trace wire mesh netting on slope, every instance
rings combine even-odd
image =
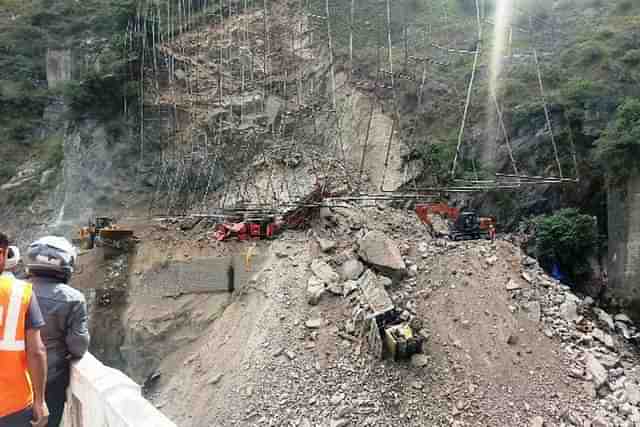
[[[138,17],[130,23],[130,49],[140,52],[141,157],[147,140],[161,141],[162,151],[152,164],[157,176],[151,211],[155,213],[178,214],[230,207],[242,202],[274,206],[300,201],[319,182],[336,181],[353,192],[394,191],[401,185],[413,182],[413,191],[482,191],[538,183],[562,183],[568,181],[562,171],[551,117],[546,106],[540,62],[534,42],[530,57],[536,69],[545,111],[547,133],[553,145],[558,174],[524,173],[516,165],[500,101],[493,91],[485,103],[485,89],[474,72],[486,60],[484,46],[491,45],[488,29],[497,25],[479,3],[473,13],[466,14],[454,2],[309,0],[288,2],[270,0],[256,1],[185,2],[175,1],[141,3]],[[461,122],[452,157],[451,176],[456,178],[461,165],[464,181],[440,182],[429,155],[424,162],[403,162],[400,153],[430,152],[431,136],[422,135],[406,122],[426,102],[425,89],[432,77],[467,69],[472,68],[471,78],[466,73],[456,77],[466,88],[455,96],[461,100],[445,120]],[[479,176],[475,157],[481,157],[486,144],[490,150],[508,150],[511,166],[496,177]],[[479,144],[465,130],[472,116],[476,121],[484,114],[496,117],[495,131]],[[349,117],[356,92],[373,100],[359,119],[369,123],[356,129]],[[390,119],[385,143],[369,144],[371,131],[381,113]],[[510,43],[543,24],[532,21],[529,28],[513,23],[504,27]],[[415,181],[429,170],[435,177],[428,188],[419,188]],[[367,174],[381,174],[381,182],[366,183]],[[545,36],[537,36],[546,49]],[[373,149],[383,154],[371,156]],[[387,174],[401,177],[388,179]]]

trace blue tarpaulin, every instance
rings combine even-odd
[[[560,269],[558,264],[554,262],[552,266],[551,276],[555,279],[561,282],[563,282],[566,278],[564,274]]]

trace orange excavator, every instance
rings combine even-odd
[[[448,235],[451,240],[476,240],[485,237],[493,240],[495,236],[496,221],[496,217],[480,217],[474,210],[451,207],[447,204],[441,202],[439,203],[418,204],[415,209],[416,213],[423,223],[432,228],[433,224],[431,217],[433,215],[438,215],[448,221]]]

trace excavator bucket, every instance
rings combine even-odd
[[[133,236],[133,231],[125,229],[101,229],[100,232],[100,237],[103,239],[107,239],[113,241],[120,241],[128,239]]]

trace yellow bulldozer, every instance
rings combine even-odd
[[[88,225],[80,228],[78,232],[78,237],[74,239],[81,249],[89,250],[94,248],[97,245],[105,245],[117,247],[121,247],[125,243],[133,237],[133,231],[114,224],[113,218],[109,217],[97,217],[92,221],[90,220]]]

